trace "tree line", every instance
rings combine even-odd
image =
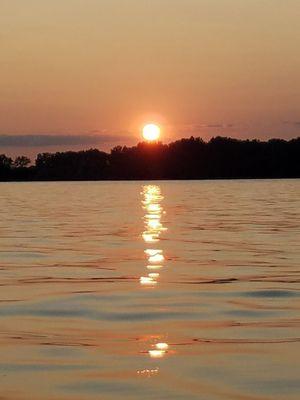
[[[95,149],[77,152],[73,151],[38,154],[34,164],[25,156],[19,156],[14,160],[0,153],[0,180],[4,181],[59,180],[135,180],[168,179],[216,179],[257,178],[300,178],[300,137],[288,141],[281,139],[272,139],[267,141],[251,140],[241,140],[217,136],[206,142],[199,137],[184,138],[166,145],[160,142],[152,143],[142,142],[133,147],[119,146],[115,147],[108,153]]]

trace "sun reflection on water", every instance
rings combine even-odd
[[[159,350],[167,350],[169,346],[167,343],[158,343],[154,346]]]
[[[153,256],[157,254],[161,254],[162,252],[162,250],[156,249],[147,249],[144,251],[146,255],[151,256]]]
[[[153,349],[155,350],[149,350],[149,354],[151,358],[161,358],[165,356],[165,351],[161,350]]]
[[[141,277],[140,280],[141,285],[153,285],[157,284],[157,281],[153,278],[149,276],[147,277]]]
[[[164,256],[161,254],[156,254],[152,256],[149,256],[148,260],[150,263],[154,263],[154,264],[158,263],[162,263],[164,260]]]
[[[161,188],[157,185],[144,185],[142,193],[142,206],[145,211],[144,222],[145,229],[141,236],[146,244],[159,243],[162,232],[166,230],[161,220],[164,211],[161,203],[164,198],[161,193]],[[146,248],[144,252],[147,258],[147,269],[161,269],[165,260],[162,249],[156,248]],[[150,273],[147,277],[143,275],[140,279],[141,285],[152,285],[158,282],[160,275],[157,273]]]
[[[145,376],[148,378],[152,377],[153,375],[157,375],[159,371],[159,368],[156,368],[152,369],[148,369],[138,370],[137,373],[138,375]]]
[[[147,246],[152,243],[156,243],[156,247],[147,247],[144,251],[147,260],[146,269],[150,270],[147,276],[140,276],[140,283],[143,287],[154,288],[158,284],[161,274],[156,271],[165,269],[164,264],[166,260],[162,249],[157,246],[161,239],[161,234],[167,230],[161,219],[165,212],[161,203],[164,199],[161,193],[161,188],[157,185],[145,185],[141,194],[142,196],[142,206],[145,211],[145,214],[143,218],[145,229],[142,233],[142,238]],[[150,344],[148,350],[144,351],[153,359],[159,359],[165,357],[168,352],[169,344],[161,341],[164,340],[163,336],[156,337],[155,342]],[[147,369],[137,372],[140,374],[153,375],[152,370]],[[155,369],[156,373],[159,371]]]

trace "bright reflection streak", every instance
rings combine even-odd
[[[158,221],[160,220],[154,219],[152,219],[147,222],[147,224],[149,229],[158,230],[162,229],[162,224]]]
[[[158,219],[158,221],[161,217],[161,215],[151,214],[146,214],[145,217],[146,221],[147,220],[153,219],[156,220]]]
[[[153,279],[155,279],[159,278],[160,274],[158,273],[149,273],[148,276]]]
[[[152,256],[153,256],[157,254],[161,254],[162,252],[162,250],[152,249],[147,249],[144,251],[147,255]]]
[[[166,343],[158,343],[155,345],[156,349],[161,350],[167,350],[169,347],[170,346]]]
[[[146,375],[146,377],[150,377],[154,375],[157,375],[159,371],[159,368],[154,368],[156,369],[148,369],[138,370],[137,373],[139,375]]]
[[[163,268],[163,266],[161,265],[147,265],[147,266],[146,268],[150,270],[157,270]]]
[[[148,352],[151,358],[160,358],[164,357],[167,353],[169,346],[168,344],[164,342],[159,342],[161,343],[156,343],[155,346],[156,349],[152,350],[149,350]]]
[[[161,217],[163,213],[163,209],[160,203],[163,199],[160,188],[156,185],[148,185],[143,188],[142,194],[143,198],[142,203],[143,207],[146,211],[146,214],[144,218],[146,230],[142,234],[143,240],[147,243],[152,243],[159,242],[161,233],[166,230],[161,221]],[[148,264],[147,269],[154,270],[160,269],[165,259],[161,249],[146,249],[145,252],[148,257]],[[151,273],[146,277],[141,277],[139,282],[143,285],[151,285],[156,284],[159,277],[159,273]],[[151,264],[160,264],[156,266],[151,266]]]
[[[146,208],[147,208],[147,211],[153,214],[153,213],[157,214],[159,213],[160,215],[161,210],[162,210],[160,205],[155,203],[152,203],[148,204]]]
[[[167,353],[165,351],[161,350],[149,350],[148,352],[151,358],[160,358],[165,357],[163,356]]]
[[[164,256],[161,254],[155,254],[157,255],[150,256],[148,260],[151,263],[160,263],[164,261]]]
[[[153,243],[158,241],[159,240],[157,236],[157,234],[153,233],[146,233],[146,232],[142,234],[144,241],[148,243]]]
[[[162,233],[168,229],[163,226],[161,219],[165,212],[161,204],[163,197],[159,187],[155,185],[148,185],[143,188],[142,194],[143,196],[142,205],[145,211],[145,215],[143,218],[145,226],[145,230],[142,234],[143,240],[147,243],[159,242]],[[149,248],[144,250],[148,261],[147,269],[150,270],[148,276],[142,276],[140,279],[140,285],[152,286],[157,284],[161,274],[155,271],[162,269],[165,258],[162,249],[156,248]],[[162,341],[151,345],[152,349],[148,350],[147,352],[151,358],[163,358],[168,352],[169,344]],[[153,370],[146,369],[144,370],[138,371],[138,374],[151,376]]]
[[[148,276],[149,277],[141,277],[140,279],[140,283],[143,285],[153,285],[157,284],[157,281],[152,278]]]
[[[144,195],[144,200],[141,202],[145,205],[150,204],[154,202],[157,202],[163,200],[163,196],[162,196],[159,194],[151,194],[143,193]]]

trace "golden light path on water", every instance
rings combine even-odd
[[[146,246],[144,251],[147,261],[145,274],[140,277],[140,285],[153,289],[158,285],[161,274],[165,268],[165,258],[163,252],[159,245],[162,233],[168,229],[162,225],[162,217],[165,213],[165,212],[161,204],[164,198],[161,193],[161,188],[157,185],[145,185],[141,194],[142,196],[142,206],[145,211],[144,218],[143,216],[145,231],[141,234]],[[151,348],[145,350],[151,358],[156,359],[163,358],[168,352],[169,345],[164,340],[163,336],[155,337],[155,342],[151,344]],[[154,372],[158,373],[158,368],[156,368]],[[145,372],[147,376],[149,376],[149,372]],[[153,371],[148,369],[147,369],[145,371]],[[142,371],[138,371],[139,375]],[[150,376],[154,375],[150,372]]]

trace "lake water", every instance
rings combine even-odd
[[[300,180],[278,180],[240,181],[144,182],[0,183],[0,287],[0,400],[119,400],[123,399],[218,400],[300,400]]]

